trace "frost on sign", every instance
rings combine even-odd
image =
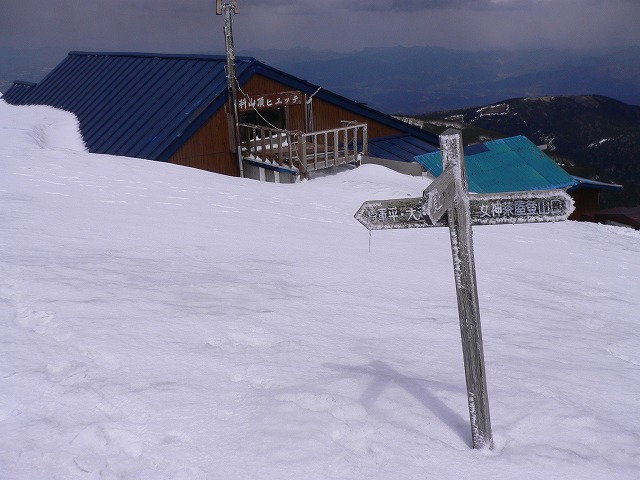
[[[446,169],[443,173],[434,180],[423,192],[424,204],[426,208],[426,213],[433,223],[437,223],[447,209],[452,205],[455,195],[453,169]]]
[[[474,225],[487,225],[513,223],[533,223],[562,221],[567,219],[574,209],[573,199],[563,190],[550,190],[544,191],[519,192],[471,195],[469,197],[471,219]]]
[[[438,223],[434,224],[427,215],[424,206],[423,198],[404,198],[402,199],[395,199],[367,201],[359,209],[354,216],[357,220],[370,230],[391,229],[418,228],[436,226],[443,226],[447,223]]]
[[[563,190],[550,190],[546,191],[519,192],[469,195],[470,218],[472,225],[492,225],[522,223],[556,222],[566,220],[574,209],[573,199]],[[446,213],[436,222],[432,221],[429,214],[441,209],[440,198],[436,193],[429,198],[410,198],[366,201],[353,216],[369,230],[419,228],[449,225]]]

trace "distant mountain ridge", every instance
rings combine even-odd
[[[607,206],[619,205],[632,206],[640,205],[640,106],[632,106],[605,96],[589,95],[585,96],[552,96],[519,98],[507,100],[476,108],[440,112],[417,117],[426,122],[424,127],[437,133],[449,126],[463,127],[463,136],[472,141],[484,141],[501,136],[525,135],[535,143],[548,145],[547,153],[571,173],[575,175],[623,185],[623,191],[618,194],[605,196]],[[490,132],[499,132],[495,136]]]
[[[319,51],[306,48],[275,50],[250,49],[238,51],[237,55],[248,55],[291,74],[387,113],[417,114],[490,104],[503,99],[528,96],[598,94],[611,97],[632,105],[640,105],[640,46],[612,49],[596,53],[581,53],[552,49],[529,51],[474,51],[455,50],[438,47],[403,47],[371,48],[350,52]],[[67,52],[58,48],[23,50],[0,47],[0,91],[6,91],[14,80],[40,81],[49,70],[62,61]],[[84,50],[81,45],[75,50]]]
[[[551,49],[528,51],[483,51],[475,52],[434,47],[392,47],[388,48],[368,48],[360,51],[343,53],[298,48],[289,50],[244,50],[241,54],[253,56],[266,63],[387,113],[416,114],[484,105],[508,98],[531,96],[596,94],[611,97],[632,105],[640,105],[640,47],[617,48],[597,53],[581,53]]]
[[[65,58],[67,52],[59,48],[23,49],[18,49],[6,47],[0,47],[0,92],[5,93],[15,80],[23,80],[27,81],[38,82],[52,69]]]

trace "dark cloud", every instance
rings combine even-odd
[[[415,11],[439,9],[461,3],[455,0],[448,1],[444,0],[427,0],[423,1],[419,0],[353,0],[349,2],[335,2],[344,6],[348,9],[352,9],[356,11],[379,11],[383,12],[390,11]]]
[[[289,48],[295,46],[308,46],[316,49],[353,50],[369,46],[400,45],[438,45],[456,48],[526,48],[553,47],[590,48],[615,44],[640,44],[640,30],[637,25],[640,14],[640,1],[633,0],[239,0],[240,14],[233,17],[238,48]],[[215,15],[215,0],[0,0],[0,46],[28,47],[57,46],[70,49],[129,50],[186,52],[223,51],[222,20]]]
[[[74,48],[128,49],[128,44],[138,48],[153,49],[154,44],[164,49],[172,45],[181,48],[189,45],[205,45],[213,34],[210,30],[215,23],[215,3],[208,0],[198,0],[187,2],[178,2],[166,0],[2,0],[2,13],[0,17],[0,45],[10,43],[27,46],[48,45],[68,45]]]
[[[243,0],[242,4],[248,6],[266,7],[271,6],[285,6],[297,14],[304,13],[316,13],[320,11],[352,11],[356,12],[367,11],[378,12],[401,11],[420,11],[447,8],[480,2],[486,3],[487,0],[447,0],[338,0],[276,0],[272,1],[258,0]]]
[[[242,5],[261,7],[276,6],[281,7],[286,6],[291,12],[300,13],[316,13],[320,11],[386,12],[419,12],[448,9],[474,10],[521,8],[550,0],[348,0],[259,0],[241,0]],[[600,2],[604,0],[580,0],[584,2],[594,1]],[[623,0],[627,1],[639,1],[637,0]],[[561,2],[566,0],[554,0]]]

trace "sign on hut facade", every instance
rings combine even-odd
[[[304,95],[299,91],[290,91],[288,92],[272,93],[264,94],[257,96],[246,96],[238,100],[238,111],[243,112],[254,110],[262,110],[282,107],[294,105],[302,105],[303,103]]]

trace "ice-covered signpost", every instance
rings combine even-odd
[[[472,236],[472,225],[491,225],[513,223],[553,222],[566,220],[573,210],[573,199],[563,190],[552,190],[469,195],[465,169],[461,133],[457,130],[449,129],[440,136],[443,172],[423,193],[423,197],[364,202],[354,217],[370,230],[449,226],[467,390],[473,449],[491,448],[493,444],[490,419],[476,278]]]

